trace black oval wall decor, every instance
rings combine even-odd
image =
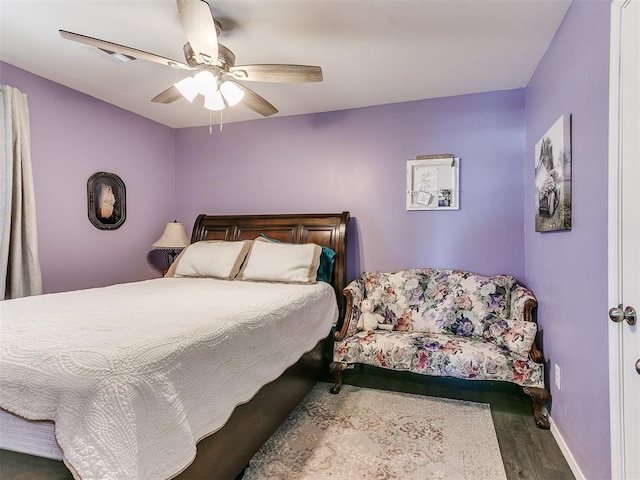
[[[89,178],[87,184],[88,216],[90,221],[96,228],[104,230],[110,230],[119,228],[125,221],[126,217],[126,189],[123,181],[115,174],[104,172],[97,172]]]

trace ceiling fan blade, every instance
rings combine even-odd
[[[242,65],[229,68],[229,73],[235,78],[239,80],[267,82],[318,82],[323,80],[321,67],[315,66],[281,64],[258,64],[254,65]]]
[[[242,102],[248,107],[258,113],[266,117],[278,113],[278,110],[264,98],[245,86],[231,80],[227,80],[234,84],[244,92],[244,96]]]
[[[159,103],[168,104],[173,102],[183,97],[182,95],[176,87],[172,85],[172,86],[162,92],[152,99],[151,101],[155,103]]]
[[[58,31],[63,38],[81,43],[111,52],[119,53],[124,55],[165,65],[180,69],[191,70],[189,66],[183,63],[154,54],[133,48],[87,36],[63,30]]]
[[[219,27],[216,24],[209,5],[205,0],[177,0],[178,11],[186,36],[198,63],[203,63],[212,65],[216,65],[218,60],[218,44],[217,35]]]

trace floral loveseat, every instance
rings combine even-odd
[[[333,360],[330,367],[335,380],[330,392],[339,393],[342,382],[342,372],[351,364],[366,364],[388,369],[410,371],[420,374],[476,380],[506,381],[521,385],[525,393],[533,397],[535,422],[540,428],[549,428],[549,423],[541,409],[551,398],[544,384],[544,358],[534,343],[537,327],[530,315],[537,302],[533,294],[517,283],[513,277],[505,275],[487,277],[469,272],[429,268],[407,270],[391,273],[365,273],[344,289],[347,303],[344,321],[339,331],[335,333]],[[374,314],[379,314],[381,323],[392,325],[393,330],[379,329],[359,331],[357,327],[361,301],[366,298],[374,300]]]

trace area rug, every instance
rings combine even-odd
[[[247,480],[277,479],[282,480],[354,479],[401,480],[451,479],[500,480],[506,477],[488,404],[483,404],[362,388],[345,385],[337,396],[329,393],[329,383],[318,383],[279,429],[252,459],[243,478]]]

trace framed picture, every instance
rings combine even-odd
[[[535,146],[535,232],[545,232],[563,230],[571,230],[572,215],[571,192],[571,115],[562,115],[548,130]]]
[[[106,230],[117,229],[125,222],[126,216],[126,191],[124,183],[117,175],[111,173],[101,172],[97,172],[89,178],[87,184],[88,216],[90,221],[96,228]]]
[[[407,161],[406,170],[406,210],[459,210],[459,159],[449,155],[447,156],[430,156]]]

